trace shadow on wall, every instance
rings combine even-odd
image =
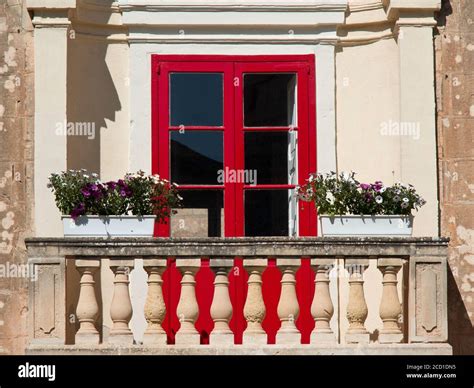
[[[453,354],[474,355],[474,330],[467,312],[465,303],[463,301],[454,277],[450,269],[448,272],[448,341],[453,346]]]
[[[68,168],[73,169],[85,168],[90,172],[101,173],[101,158],[100,135],[101,129],[108,129],[106,120],[115,121],[116,112],[121,110],[120,99],[106,61],[106,57],[109,44],[98,40],[79,36],[74,31],[70,31],[68,46],[68,74],[67,78],[68,88],[67,102],[68,132],[67,144]],[[108,0],[107,4],[113,2]]]
[[[453,12],[451,4],[451,0],[442,0],[441,8],[439,12],[437,13],[435,17],[437,21],[437,26],[439,27],[446,26],[446,20],[447,16],[451,15]]]

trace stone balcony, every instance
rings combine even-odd
[[[37,277],[29,286],[29,354],[452,354],[451,346],[447,342],[447,238],[272,238],[217,238],[183,239],[147,238],[31,238],[26,241],[30,263]],[[195,291],[202,260],[207,260],[215,275],[210,313],[214,326],[209,337],[209,344],[202,344],[195,323],[200,313]],[[229,326],[234,307],[229,296],[229,273],[234,266],[234,258],[241,259],[248,277],[243,314],[246,324],[241,343],[237,343]],[[271,306],[267,306],[262,293],[262,275],[272,259],[281,274],[281,285],[276,312],[281,323],[274,344],[267,343],[267,334],[262,328],[262,323]],[[162,326],[168,307],[162,287],[168,258],[173,258],[181,275],[179,299],[175,313],[181,324],[171,344]],[[310,305],[302,305],[297,296],[297,272],[304,263],[314,271],[314,294],[309,289]],[[303,343],[295,320],[303,312],[315,322],[308,343]],[[138,311],[130,291],[130,279],[137,270],[144,275],[135,279],[144,291],[144,302]],[[142,331],[130,323],[133,314],[147,324]]]

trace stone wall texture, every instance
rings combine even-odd
[[[439,172],[441,215],[441,234],[451,238],[449,261],[451,272],[449,278],[449,337],[455,353],[474,354],[474,210],[474,2],[470,0],[443,0],[442,9],[438,16],[438,33],[435,37],[436,60]]]
[[[27,293],[29,279],[20,275],[26,263],[25,236],[31,235],[30,227],[33,202],[32,182],[33,166],[33,116],[34,112],[33,99],[33,28],[23,0],[0,0],[0,180],[0,344],[1,352],[16,354],[24,353],[26,341]]]

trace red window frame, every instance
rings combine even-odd
[[[293,130],[298,131],[298,184],[303,184],[309,173],[316,170],[316,124],[315,83],[315,55],[294,55],[290,56],[274,55],[244,56],[200,55],[158,55],[152,55],[152,172],[169,180],[169,131],[180,129],[169,125],[169,73],[174,72],[219,72],[224,74],[224,111],[222,127],[185,126],[185,130],[208,130],[225,131],[224,144],[224,167],[237,170],[244,170],[244,131],[288,131],[288,127],[265,127],[243,128],[243,74],[250,73],[292,72],[298,75],[298,124]],[[223,189],[224,201],[225,237],[244,236],[244,191],[258,189],[294,189],[295,185],[267,185],[247,186],[242,183],[225,184],[221,186],[180,185],[180,190],[195,189]],[[313,205],[299,201],[299,236],[316,235],[316,216]],[[156,236],[168,237],[170,233],[169,223],[157,225]],[[230,142],[229,137],[235,140]]]

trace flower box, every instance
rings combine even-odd
[[[349,215],[339,216],[319,215],[319,234],[323,236],[403,236],[407,237],[412,236],[413,216],[409,215],[399,216],[393,215]]]
[[[75,221],[71,216],[62,216],[63,228],[65,237],[118,237],[122,236],[147,237],[152,237],[154,232],[154,227],[156,215],[134,216],[129,215],[115,216],[106,216],[88,215],[77,217]]]
[[[175,208],[179,207],[182,199],[178,194],[176,185],[156,175],[147,175],[142,171],[132,174],[128,173],[121,179],[114,181],[102,182],[96,174],[89,174],[84,170],[70,170],[51,174],[48,185],[55,197],[56,205],[62,214],[63,230],[66,237],[96,236],[101,237],[124,236],[153,237],[155,222],[166,223],[170,215],[176,212]]]

